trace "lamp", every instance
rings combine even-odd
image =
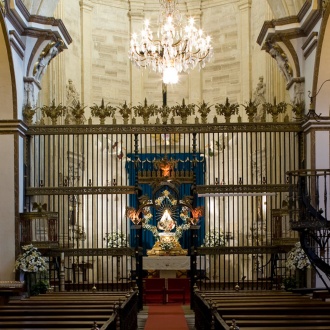
[[[197,207],[193,209],[191,209],[192,219],[191,217],[190,221],[192,225],[197,225],[198,222],[200,217],[202,217],[204,213],[204,207],[202,206],[198,206],[200,207]]]
[[[127,217],[132,221],[134,225],[139,225],[142,220],[139,216],[139,214],[140,212],[136,210],[132,207],[127,207],[126,210],[126,217]]]
[[[191,17],[187,25],[182,29],[182,18],[180,13],[176,6],[179,0],[159,0],[161,8],[158,22],[159,26],[157,34],[157,38],[154,39],[153,34],[149,26],[149,20],[145,20],[144,25],[144,29],[141,31],[139,40],[137,34],[133,33],[130,43],[129,58],[139,67],[150,67],[155,71],[161,73],[165,84],[174,84],[178,82],[178,73],[187,71],[195,68],[198,62],[203,69],[206,62],[212,54],[211,38],[208,36],[204,37],[203,31],[195,27],[193,18]]]
[[[311,91],[308,91],[308,96],[310,99],[310,108],[306,116],[305,117],[306,120],[313,119],[315,119],[317,122],[319,118],[320,120],[321,114],[316,114],[315,109],[315,97],[318,95],[322,88],[325,83],[330,81],[330,79],[324,80],[317,92],[313,95],[311,95]]]

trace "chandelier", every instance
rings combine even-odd
[[[189,18],[188,23],[184,28],[182,25],[182,17],[179,11],[176,7],[178,0],[159,0],[161,7],[158,21],[159,25],[156,38],[155,39],[149,25],[149,20],[145,20],[144,27],[139,36],[134,32],[130,42],[129,59],[139,67],[150,67],[154,71],[161,73],[165,84],[173,84],[178,82],[178,73],[194,69],[198,63],[202,69],[212,54],[211,38],[208,36],[205,37],[203,31],[195,27],[193,17]]]

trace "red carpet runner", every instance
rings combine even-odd
[[[144,330],[188,330],[188,326],[185,317],[184,312],[181,305],[148,305],[148,316]]]

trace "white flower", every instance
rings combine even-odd
[[[206,234],[204,240],[204,244],[201,246],[204,247],[213,247],[224,246],[225,244],[225,240],[223,231],[220,229],[219,231],[215,230],[213,230]]]
[[[286,263],[286,267],[291,270],[310,268],[311,263],[310,262],[306,254],[302,248],[300,242],[296,242],[295,246],[288,254],[288,255]]]
[[[127,247],[128,245],[127,238],[126,234],[119,232],[111,232],[113,233],[108,233],[104,239],[105,240],[107,241],[107,247],[110,248],[114,248]]]
[[[15,270],[20,270],[24,272],[43,272],[48,270],[48,265],[45,259],[37,249],[37,248],[33,247],[33,245],[26,245],[21,248],[25,251],[23,254],[19,255],[16,261],[15,262]]]
[[[168,251],[172,249],[173,247],[174,249],[175,244],[171,241],[161,241],[160,244],[161,249],[165,251]]]

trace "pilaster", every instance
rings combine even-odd
[[[189,103],[197,104],[202,102],[202,72],[197,65],[195,69],[189,72],[187,76],[188,81],[189,97]],[[195,26],[202,29],[201,22],[202,21],[201,2],[200,0],[194,1],[187,1],[187,7],[188,17],[193,17],[195,21]]]
[[[80,8],[80,17],[81,39],[81,103],[87,105],[92,103],[91,87],[92,83],[92,51],[93,47],[92,40],[92,17],[93,5],[90,0],[82,0],[79,2]]]
[[[130,95],[131,95],[130,103],[135,104],[142,103],[144,98],[143,95],[143,71],[142,73],[143,68],[139,68],[135,67],[133,69],[134,63],[130,62],[130,79],[131,91]],[[143,28],[144,16],[144,3],[140,1],[132,0],[129,1],[130,5],[130,10],[128,14],[129,18],[130,34],[130,38],[134,31],[137,33]]]
[[[241,94],[240,101],[243,102],[247,101],[251,98],[252,92],[252,86],[251,63],[251,49],[250,45],[251,41],[251,8],[252,0],[240,0],[238,5],[239,11],[239,25],[240,29],[239,33],[240,39],[240,47],[241,69],[240,68],[241,76]]]

